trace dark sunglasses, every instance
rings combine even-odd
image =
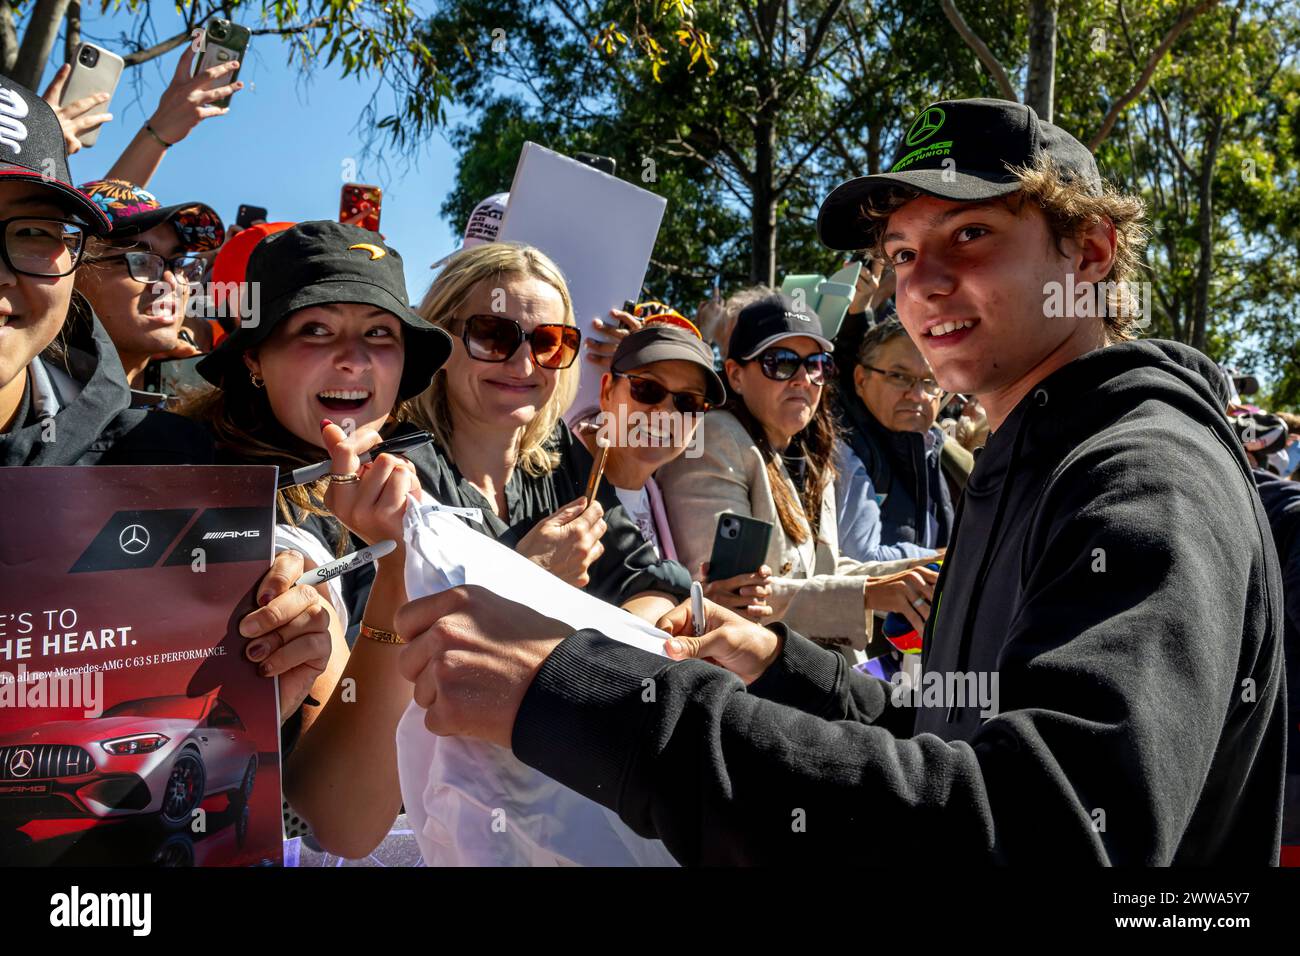
[[[631,397],[639,403],[649,406],[656,406],[662,403],[666,398],[671,397],[674,408],[679,412],[685,414],[702,414],[711,409],[711,403],[704,397],[693,393],[673,392],[658,382],[632,374],[613,372],[614,376],[628,379]]]
[[[581,333],[577,327],[563,324],[542,324],[525,333],[519,322],[508,317],[489,315],[474,315],[463,320],[460,334],[470,356],[476,360],[494,363],[503,363],[509,360],[526,339],[529,343],[534,361],[541,367],[554,370],[569,368],[577,357],[581,340]]]
[[[124,262],[132,278],[143,283],[151,283],[161,281],[166,270],[170,272],[189,283],[196,283],[202,280],[206,264],[201,258],[189,255],[180,256],[167,259],[154,253],[144,252],[127,252],[119,256],[107,257],[102,261],[120,261]]]
[[[757,357],[761,370],[767,378],[777,381],[787,381],[796,376],[800,367],[806,368],[810,384],[819,386],[824,384],[828,376],[834,372],[833,356],[827,352],[817,352],[802,358],[797,352],[787,348],[771,348],[766,350]]]
[[[65,220],[25,217],[0,220],[3,241],[0,245],[0,256],[12,272],[31,276],[46,277],[61,277],[71,274],[80,262],[85,242],[85,230],[81,224]]]

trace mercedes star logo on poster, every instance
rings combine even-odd
[[[148,547],[150,539],[148,531],[143,525],[133,524],[126,527],[119,536],[119,545],[124,552],[132,555],[141,553]]]
[[[15,752],[9,761],[9,773],[15,777],[26,777],[31,771],[34,764],[34,753],[29,749],[22,749]]]

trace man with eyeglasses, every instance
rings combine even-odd
[[[935,556],[947,543],[953,517],[953,502],[940,464],[945,436],[934,424],[943,392],[929,367],[895,315],[868,329],[859,347],[852,375],[854,394],[840,394],[837,408],[842,434],[836,453],[836,500],[841,552],[863,562]]]
[[[113,225],[106,237],[89,241],[84,265],[78,272],[76,289],[88,299],[113,341],[133,389],[143,387],[145,369],[154,357],[176,350],[192,292],[202,282],[207,262],[198,254],[219,248],[226,234],[220,218],[209,206],[194,202],[164,206],[148,191],[122,180],[104,180],[84,184],[81,188],[101,209]]]

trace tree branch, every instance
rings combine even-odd
[[[1014,102],[1019,101],[1005,70],[983,41],[972,30],[957,9],[953,0],[941,0],[941,6],[945,14],[961,37],[972,49],[993,78],[1004,98]]]
[[[18,54],[11,78],[16,82],[34,90],[40,80],[64,18],[69,0],[36,0]]]
[[[1177,40],[1196,18],[1217,4],[1220,0],[1202,0],[1197,6],[1185,11],[1174,24],[1149,58],[1145,67],[1138,79],[1119,99],[1114,102],[1107,113],[1099,130],[1088,143],[1089,149],[1094,152],[1109,134],[1122,112],[1146,89],[1159,63]]]

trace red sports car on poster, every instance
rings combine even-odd
[[[0,736],[0,819],[11,825],[18,819],[78,817],[110,818],[156,814],[165,828],[177,829],[190,823],[193,810],[209,795],[228,792],[233,803],[246,805],[252,793],[258,764],[257,751],[236,711],[214,694],[202,697],[168,696],[137,699],[118,704],[94,719],[47,722]]]

